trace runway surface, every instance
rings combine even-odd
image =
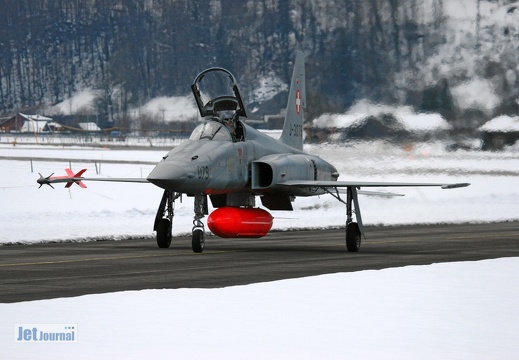
[[[366,227],[367,239],[363,240],[360,253],[348,253],[345,249],[344,230],[293,231],[272,233],[261,239],[222,239],[212,236],[206,236],[206,247],[204,253],[196,254],[191,251],[191,237],[174,237],[170,249],[158,249],[153,239],[72,243],[51,243],[32,245],[18,245],[0,246],[0,302],[5,303],[129,290],[173,288],[213,288],[332,273],[457,261],[470,261],[502,257],[519,256],[519,221],[506,223],[381,227]]]

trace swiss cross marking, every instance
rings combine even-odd
[[[295,98],[296,104],[296,113],[299,114],[300,114],[301,108],[301,93],[299,89],[297,91],[296,89],[296,94]]]

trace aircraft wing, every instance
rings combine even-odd
[[[387,198],[394,197],[399,197],[406,196],[403,194],[388,192],[372,191],[358,190],[357,193],[359,195],[375,196],[382,197],[389,197]],[[347,190],[343,188],[337,190],[340,193],[347,194]]]
[[[98,178],[76,177],[69,177],[71,178],[53,179],[49,179],[48,183],[53,183],[51,184],[58,183],[70,182],[89,181],[113,182],[118,182],[141,183],[149,183],[149,181],[145,178]]]
[[[283,182],[277,183],[277,185],[292,187],[312,187],[327,188],[350,187],[362,188],[363,187],[440,187],[443,189],[449,189],[465,187],[469,186],[469,183],[428,183],[394,182],[380,182],[358,181],[324,181],[302,180],[290,180]]]
[[[102,177],[89,178],[80,176],[87,170],[83,169],[77,173],[72,172],[70,169],[65,169],[68,174],[65,176],[59,176],[53,177],[52,175],[45,177],[40,174],[40,176],[37,182],[40,186],[44,185],[48,185],[52,187],[52,184],[61,183],[66,183],[65,187],[68,188],[74,183],[78,185],[83,188],[86,188],[86,185],[81,181],[91,181],[114,182],[144,183],[150,183],[146,178],[100,178]]]

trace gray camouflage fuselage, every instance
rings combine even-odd
[[[272,193],[294,196],[308,196],[323,193],[322,189],[285,187],[277,184],[292,179],[303,180],[336,180],[338,176],[336,168],[319,157],[310,155],[285,144],[242,123],[244,141],[233,142],[229,131],[225,126],[218,124],[219,139],[191,139],[171,150],[149,175],[148,180],[152,183],[167,190],[192,195],[198,193],[210,195],[218,194],[239,193],[254,195],[264,195]]]

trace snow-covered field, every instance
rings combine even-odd
[[[336,274],[216,289],[193,289],[133,291],[0,305],[0,356],[4,359],[85,359],[111,358],[120,359],[164,358],[181,359],[401,359],[514,359],[519,352],[519,314],[518,257],[475,262],[451,263]],[[76,343],[17,342],[17,328],[12,324],[45,324],[50,323],[76,323]]]
[[[518,257],[475,262],[442,264],[330,275],[219,289],[146,290],[0,305],[0,358],[156,358],[160,357],[191,358],[404,358],[506,359],[515,357],[519,350],[519,314]],[[519,220],[519,153],[516,148],[497,153],[473,151],[446,152],[443,144],[422,144],[404,149],[381,142],[363,144],[306,146],[306,150],[334,163],[341,174],[340,180],[353,179],[442,182],[471,182],[471,187],[460,189],[413,188],[392,190],[407,196],[394,198],[364,197],[360,198],[365,224],[385,224],[487,222],[502,220]],[[29,161],[0,160],[0,193],[1,243],[27,243],[45,241],[82,241],[98,238],[124,239],[129,236],[153,236],[152,224],[162,191],[148,184],[88,183],[88,189],[37,188],[37,173],[61,175],[69,161],[33,162],[34,174]],[[91,177],[96,175],[95,164],[80,159],[100,160],[100,176],[145,177],[154,166],[103,163],[103,160],[159,161],[165,152],[148,150],[130,151],[98,149],[0,145],[0,156],[13,158],[27,156],[71,159],[73,171],[86,167]],[[345,207],[330,196],[296,199],[294,212],[274,212],[274,229],[342,227],[345,220]],[[51,324],[77,323],[75,343],[16,342],[17,324]],[[192,198],[185,198],[176,207],[174,234],[187,233],[191,230]],[[215,236],[206,241],[219,241]]]
[[[153,236],[152,226],[162,191],[151,184],[88,183],[86,190],[74,185],[70,190],[62,186],[37,188],[36,180],[39,175],[63,175],[70,162],[74,171],[87,168],[86,176],[96,176],[96,166],[100,177],[146,177],[153,167],[152,163],[160,160],[167,151],[145,150],[131,151],[74,147],[28,146],[0,145],[0,156],[12,158],[21,157],[38,157],[66,159],[59,161],[33,161],[33,174],[30,161],[0,160],[1,169],[0,182],[2,230],[0,234],[0,243],[27,243],[41,241],[78,241],[95,238],[123,238],[127,236]],[[341,174],[340,180],[364,179],[369,181],[470,182],[471,187],[452,190],[442,190],[438,188],[406,188],[391,190],[407,196],[395,198],[365,197],[360,198],[363,219],[366,224],[385,224],[479,222],[519,220],[519,152],[515,149],[497,153],[476,151],[446,152],[442,143],[416,145],[403,149],[384,142],[373,142],[368,144],[324,145],[309,145],[305,148],[308,152],[319,155],[336,165]],[[297,198],[294,204],[295,212],[274,212],[274,229],[317,228],[345,225],[345,206],[330,196],[319,197]],[[177,201],[174,222],[174,235],[189,233],[192,227],[193,199],[184,197],[182,203]],[[137,161],[151,162],[151,165],[142,165],[103,163],[104,160]]]

